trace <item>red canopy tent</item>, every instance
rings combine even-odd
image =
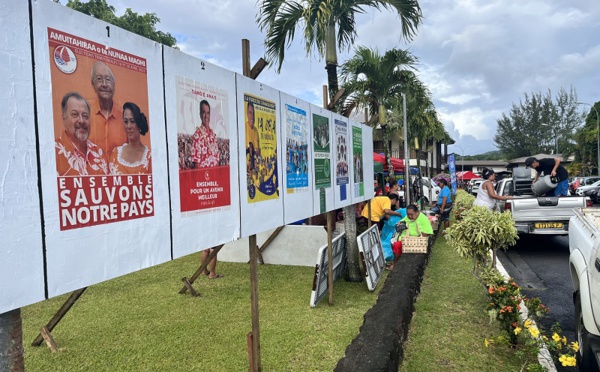
[[[457,175],[457,179],[462,180],[467,180],[478,179],[482,178],[478,175],[470,171],[463,171],[461,172],[457,172],[456,177]]]
[[[404,166],[404,160],[402,159],[394,158],[390,158],[391,162],[394,172],[404,172],[405,167]],[[377,153],[373,153],[373,155],[374,161],[378,162],[382,164],[383,164],[384,170],[387,171],[387,166],[386,162],[385,157],[383,154]]]

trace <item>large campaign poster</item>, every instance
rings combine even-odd
[[[362,200],[364,196],[364,170],[363,147],[362,143],[363,139],[362,128],[360,125],[352,125],[352,159],[353,197],[353,201]]]
[[[335,165],[334,171],[335,173],[335,186],[334,190],[335,196],[335,208],[341,208],[351,204],[350,179],[350,168],[352,163],[351,144],[349,135],[350,129],[348,119],[340,115],[333,114],[334,124],[333,149]]]
[[[364,189],[365,197],[364,195],[364,200],[370,200],[374,195],[374,182],[375,176],[374,171],[373,146],[373,128],[365,125],[361,125],[362,129],[363,139],[363,175],[365,184]]]
[[[281,138],[283,143],[282,147],[285,160],[282,165],[285,169],[282,182],[285,186],[284,201],[284,220],[286,224],[298,222],[313,216],[313,194],[310,183],[312,176],[312,152],[310,148],[310,130],[309,113],[310,107],[308,103],[285,93],[280,92],[280,99],[282,130]]]
[[[282,150],[278,143],[278,137],[281,131],[279,108],[279,91],[241,75],[236,75],[237,91],[238,119],[240,175],[241,235],[243,237],[283,225],[283,200],[280,194],[280,182]]]
[[[49,294],[59,294],[162,262],[170,259],[169,219],[161,48],[159,44],[54,3],[42,1],[34,3],[34,24],[36,79],[45,222],[47,235],[46,246]]]
[[[311,105],[311,136],[312,140],[314,185],[313,189],[315,193],[314,198],[314,214],[321,214],[334,209],[334,195],[332,181],[332,172],[333,168],[331,136],[333,119],[331,112],[321,107]]]
[[[455,195],[457,191],[457,185],[456,168],[455,157],[454,153],[448,155],[448,161],[449,171],[451,179],[451,190],[453,195]]]
[[[34,101],[33,96],[34,90],[28,2],[24,1],[5,2],[0,8],[0,33],[3,37],[2,45],[6,47],[0,53],[5,63],[0,71],[0,83],[3,88],[0,92],[0,120],[4,132],[0,139],[0,169],[2,169],[2,181],[0,185],[0,236],[2,240],[0,247],[0,314],[44,300],[44,277],[43,258],[38,170],[36,150]],[[5,332],[1,339],[7,340]]]
[[[238,180],[237,135],[235,73],[171,48],[164,48],[165,80],[167,122],[167,132],[170,154],[170,163],[173,239],[173,256],[178,257],[239,238],[240,230]]]

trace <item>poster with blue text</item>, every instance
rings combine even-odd
[[[309,166],[308,149],[309,130],[307,120],[307,115],[306,111],[286,103],[285,108],[286,142],[286,187],[287,193],[295,193],[308,191],[308,170]]]
[[[455,195],[457,190],[457,181],[456,174],[455,159],[454,154],[450,154],[449,156],[448,154],[448,163],[449,171],[451,179],[452,194]]]

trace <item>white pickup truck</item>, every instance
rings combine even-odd
[[[569,226],[570,268],[574,291],[576,329],[580,350],[577,355],[577,364],[580,371],[600,371],[600,208],[586,208],[584,209],[576,209]]]
[[[513,178],[504,178],[496,186],[496,193],[499,195],[512,195],[514,199],[507,201],[498,201],[497,206],[500,211],[511,211],[518,233],[523,234],[558,235],[568,235],[569,220],[574,214],[573,208],[584,208],[591,205],[591,201],[587,198],[582,196],[554,197],[535,197],[531,189],[531,179],[525,182],[522,178],[514,183]]]

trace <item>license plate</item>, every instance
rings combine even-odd
[[[549,222],[545,223],[535,223],[534,226],[537,229],[552,229],[563,228],[563,223],[561,222]]]

